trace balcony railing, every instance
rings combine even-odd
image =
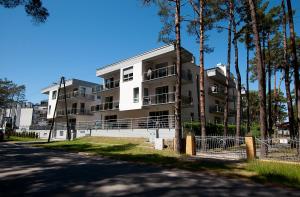
[[[209,95],[221,98],[225,98],[225,92],[224,88],[221,88],[217,86],[212,86],[208,88],[208,93]]]
[[[67,109],[67,114],[70,115],[91,115],[91,114],[90,110],[79,108],[81,109],[77,109],[73,108],[71,109]],[[66,111],[64,110],[57,110],[56,112],[56,116],[64,116],[66,115]]]
[[[92,92],[95,93],[96,93],[109,90],[116,88],[118,88],[120,85],[120,81],[118,80],[113,81],[107,82],[103,85],[98,85],[92,88]]]
[[[209,112],[212,113],[224,113],[224,108],[218,105],[214,105],[209,107]]]
[[[81,99],[94,100],[95,98],[95,96],[91,94],[81,93],[78,91],[74,91],[72,92],[67,92],[66,95],[66,99]],[[58,99],[59,101],[64,100],[65,95],[63,94],[62,94],[58,96]]]
[[[94,106],[91,107],[91,111],[94,112],[102,111],[111,110],[115,110],[119,109],[119,101],[114,101],[112,102],[107,102]]]
[[[161,78],[169,76],[174,76],[176,73],[176,69],[175,65],[171,65],[171,66],[164,67],[157,69],[151,70],[147,70],[149,71],[144,72],[144,81],[147,81]]]
[[[155,94],[157,95],[144,96],[143,99],[143,104],[144,106],[151,105],[165,104],[170,103],[174,103],[175,101],[175,93],[173,92],[169,92],[171,93]]]
[[[108,129],[118,129],[116,130],[128,129],[132,130],[133,129],[150,129],[161,128],[170,129],[175,127],[175,123],[174,116],[172,115],[166,115],[164,116],[153,116],[136,118],[118,119],[104,120],[100,120],[92,122],[80,122],[76,123],[76,129]]]

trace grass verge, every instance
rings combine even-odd
[[[23,142],[33,142],[42,141],[44,140],[34,138],[24,137],[10,136],[9,138],[5,138],[4,141],[8,141]]]
[[[82,152],[109,157],[114,159],[158,165],[170,168],[176,168],[194,171],[201,171],[205,170],[232,177],[238,176],[239,177],[245,177],[258,182],[267,183],[274,183],[293,187],[300,188],[300,165],[299,165],[265,162],[261,161],[249,162],[223,161],[218,160],[196,159],[191,158],[185,155],[179,155],[170,150],[161,150],[163,151],[154,150],[151,144],[145,142],[145,139],[135,139],[100,137],[87,137],[69,141],[61,141],[57,142],[34,144],[37,146],[48,148],[65,150],[75,152]]]

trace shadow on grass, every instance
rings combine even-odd
[[[300,190],[300,180],[296,178],[293,178],[282,175],[276,174],[261,174],[263,175],[258,175],[250,177],[250,179],[256,182],[263,183],[276,183],[282,185],[284,185],[292,187],[299,188]]]

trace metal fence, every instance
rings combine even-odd
[[[255,139],[256,145],[256,153],[257,157],[261,159],[274,160],[289,161],[293,161],[300,162],[299,141],[294,139],[282,138],[269,138],[264,140],[257,138]]]
[[[246,159],[246,150],[245,139],[244,137],[228,136],[207,136],[205,137],[197,136],[195,137],[196,141],[196,150],[197,154],[203,157],[221,159],[235,160],[240,159]]]

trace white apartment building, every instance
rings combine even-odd
[[[176,68],[175,64],[176,58],[175,49],[174,45],[168,45],[144,53],[97,69],[96,75],[102,79],[103,84],[96,86],[93,92],[96,94],[100,101],[97,105],[93,106],[92,110],[97,118],[97,120],[104,121],[114,122],[125,119],[140,119],[144,116],[144,119],[136,123],[136,127],[146,128],[158,126],[162,128],[174,128],[175,95],[176,75]],[[194,58],[192,54],[186,50],[182,48],[182,120],[188,120],[198,118],[197,77],[199,69],[194,63]],[[120,127],[127,127],[125,124]]]
[[[226,70],[226,66],[219,63],[216,67],[209,69],[205,70],[205,102],[206,108],[205,106],[206,119],[208,123],[223,123],[224,119],[225,94],[225,90],[226,78],[227,75]],[[232,73],[231,75],[229,85],[229,105],[228,122],[231,124],[235,124],[236,109],[235,100],[236,102],[237,89],[235,79]]]
[[[168,45],[149,51],[115,63],[103,66],[96,71],[96,75],[103,81],[99,84],[92,83],[76,79],[66,80],[66,86],[67,110],[69,121],[72,125],[72,129],[77,131],[83,135],[87,133],[91,135],[113,136],[120,137],[145,137],[152,131],[159,127],[163,137],[169,139],[174,137],[174,129],[176,70],[176,55],[174,45]],[[182,121],[198,120],[199,116],[199,66],[195,65],[193,54],[182,47]],[[214,123],[219,123],[223,122],[224,103],[225,99],[224,91],[226,74],[226,67],[222,65],[217,65],[216,67],[205,71],[206,116],[207,122]],[[63,91],[58,95],[59,84],[54,84],[42,90],[43,93],[48,95],[48,110],[47,117],[50,121],[54,116],[57,122],[66,123],[65,105]],[[234,117],[236,88],[234,77],[230,82],[230,114],[229,123],[235,123]],[[57,102],[57,107],[56,114],[54,114],[54,109]],[[60,131],[62,137],[65,135]]]
[[[93,115],[90,110],[92,105],[97,101],[94,94],[92,94],[92,88],[96,86],[97,84],[89,82],[76,79],[70,79],[65,82],[66,91],[67,109],[67,113],[68,117],[71,127],[75,127],[76,123],[78,122],[95,121],[95,117]],[[51,120],[54,116],[56,123],[62,122],[60,123],[65,123],[66,121],[65,100],[64,91],[62,87],[60,91],[60,95],[58,95],[59,83],[55,83],[45,88],[41,92],[48,95],[48,106],[47,119]],[[56,112],[54,115],[55,106],[57,102]]]

